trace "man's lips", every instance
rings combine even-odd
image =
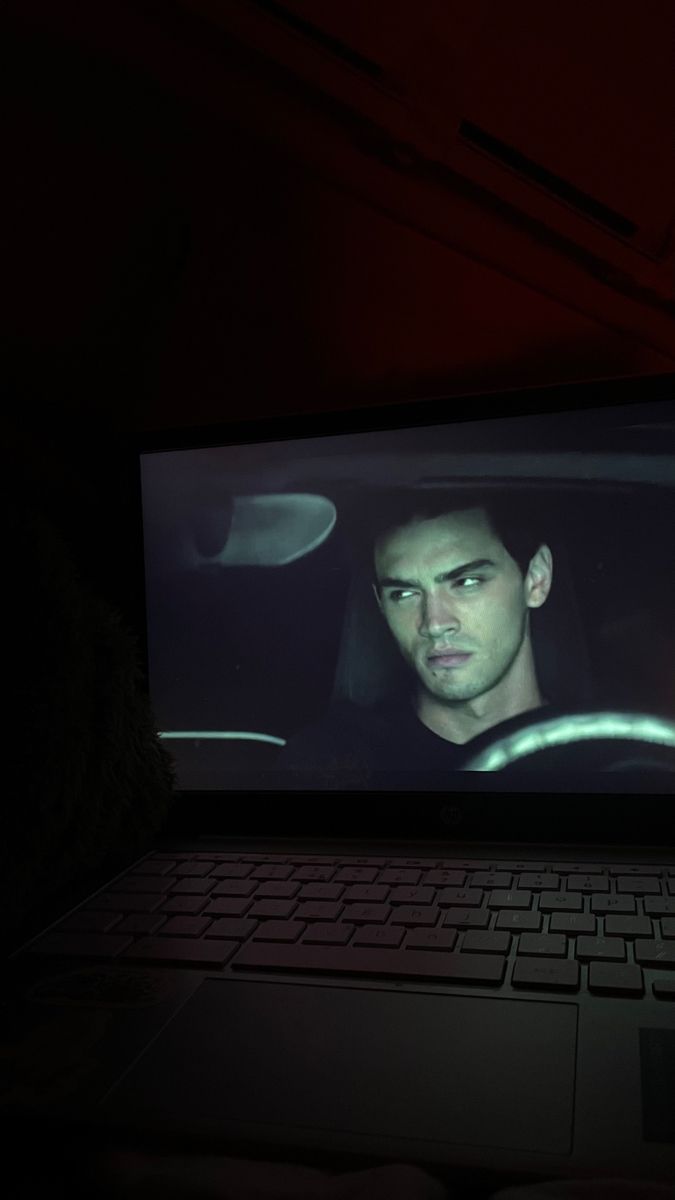
[[[433,667],[453,667],[462,665],[472,656],[471,652],[449,651],[432,655],[427,658],[428,663]]]

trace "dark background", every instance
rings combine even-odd
[[[618,209],[637,216],[653,196],[675,195],[675,171],[668,129],[675,91],[663,57],[671,20],[669,5],[652,5],[642,27],[621,28],[599,4],[593,23],[581,4],[568,7],[563,32],[526,2],[506,30],[492,30],[480,4],[471,19],[456,6],[360,5],[288,3],[283,21],[278,6],[252,3],[107,3],[93,6],[25,0],[8,6],[2,52],[8,123],[3,143],[2,372],[8,467],[44,495],[88,573],[132,614],[133,571],[126,574],[124,520],[134,521],[134,500],[120,476],[119,438],[144,431],[389,404],[425,396],[456,396],[519,386],[662,372],[675,363],[674,271],[666,226],[649,235],[661,248],[659,291],[644,287],[648,262],[639,256],[613,287],[611,256],[625,249],[590,219],[582,228],[583,253],[545,233],[552,212],[569,218],[565,207],[531,186],[526,203],[541,207],[539,224],[525,230],[503,197],[477,201],[456,176],[433,185],[445,211],[462,201],[464,215],[447,237],[414,195],[424,173],[385,168],[369,117],[358,125],[364,80],[375,61],[424,115],[437,162],[461,112],[487,125],[486,106],[500,112],[521,73],[513,55],[529,65],[531,110],[546,109],[546,166],[569,176],[570,148],[577,148],[578,183]],[[294,47],[308,45],[313,69],[295,72],[287,47],[289,32]],[[509,412],[509,398],[476,399],[476,413]],[[241,17],[252,12],[267,32],[255,49]],[[347,81],[339,114],[329,96],[336,67]],[[464,52],[453,62],[441,61],[440,35]],[[451,95],[462,79],[471,102],[459,107]],[[311,8],[317,19],[307,42],[306,17]],[[502,177],[504,197],[513,181],[507,170]],[[509,50],[500,66],[498,42]]]

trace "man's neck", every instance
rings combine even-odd
[[[414,705],[418,717],[427,728],[446,740],[459,744],[464,744],[482,733],[506,720],[539,708],[545,703],[540,690],[535,670],[531,644],[527,637],[509,672],[492,690],[470,700],[452,702],[433,696],[425,689],[419,688]]]
[[[417,702],[416,709],[418,717],[427,728],[445,740],[458,744],[465,744],[482,733],[508,719],[539,708],[548,703],[537,690],[537,695],[532,697],[501,706],[497,709],[489,708],[482,712],[477,712],[470,703],[455,707],[450,707],[439,702],[428,704]]]

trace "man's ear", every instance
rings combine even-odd
[[[525,593],[527,606],[531,608],[537,608],[542,606],[548,597],[552,584],[553,574],[553,561],[550,548],[546,544],[542,544],[530,561],[527,574],[525,578]]]

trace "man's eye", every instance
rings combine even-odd
[[[479,576],[467,576],[455,581],[453,585],[461,590],[468,591],[476,590],[485,582],[484,578]],[[404,590],[400,589],[390,592],[388,595],[389,600],[394,603],[399,603],[406,598],[416,594],[411,590]]]

